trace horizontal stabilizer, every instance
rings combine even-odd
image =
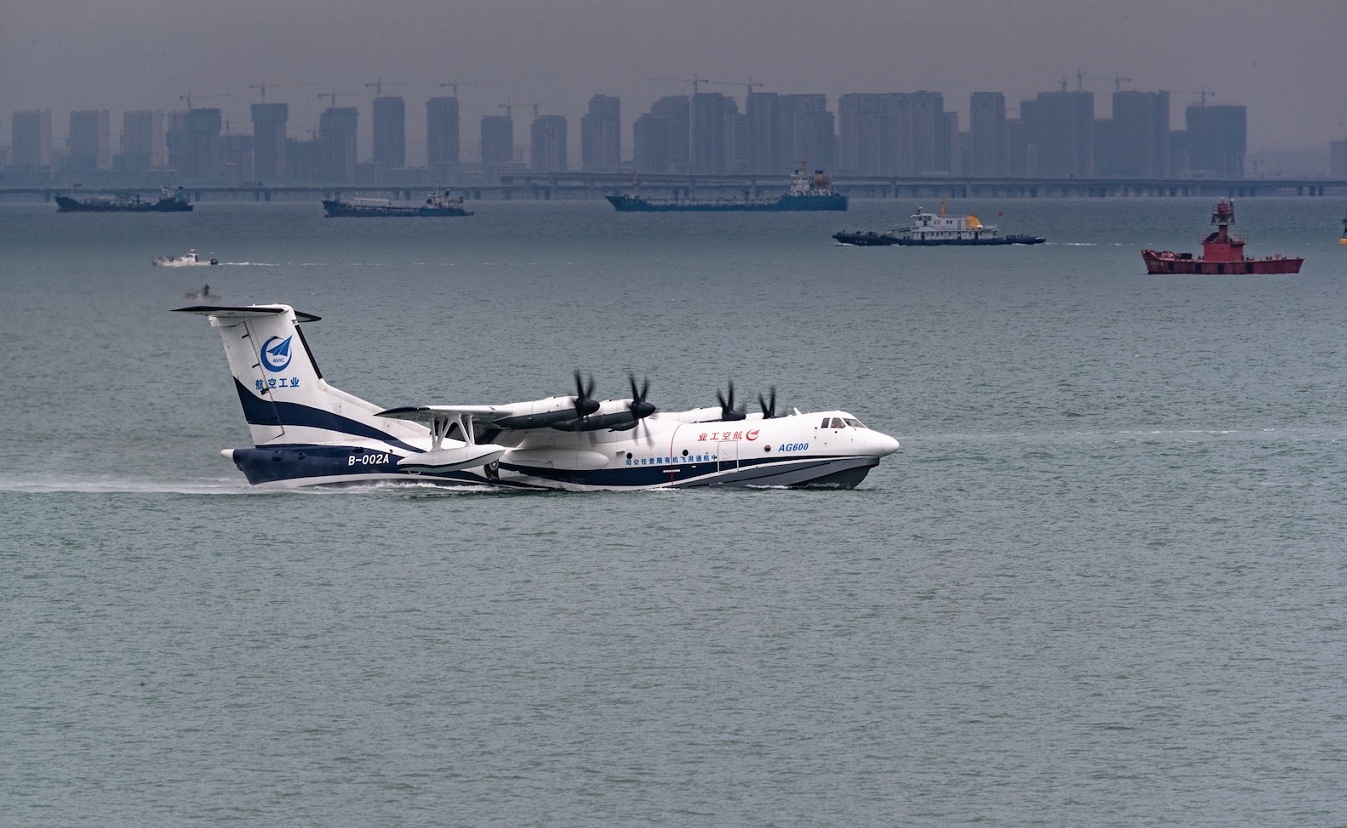
[[[283,314],[291,310],[287,305],[223,306],[198,305],[173,309],[173,312],[179,312],[207,316],[212,316],[222,319],[248,319],[267,318]],[[298,322],[310,322],[319,321],[321,317],[297,311],[293,311]]]

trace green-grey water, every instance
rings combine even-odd
[[[467,220],[324,220],[317,204],[204,202],[184,216],[57,215],[52,204],[0,204],[0,341],[8,358],[0,425],[0,825],[957,825],[1342,825],[1347,819],[1346,623],[1347,399],[1344,387],[1347,250],[1336,245],[1343,205],[1335,199],[1242,199],[1238,216],[1253,255],[1305,255],[1298,277],[1145,276],[1140,248],[1198,249],[1210,205],[1206,199],[952,201],[1048,245],[997,249],[859,249],[832,245],[831,232],[899,223],[917,201],[858,201],[846,215],[616,215],[604,202],[481,203]],[[596,374],[599,395],[624,396],[626,372],[651,376],[653,403],[672,409],[709,405],[730,377],[746,399],[774,384],[785,407],[846,409],[903,443],[856,491],[717,490],[569,495],[383,488],[323,493],[254,492],[218,451],[248,442],[217,334],[199,318],[169,313],[205,282],[229,304],[282,301],[325,318],[305,331],[329,383],[382,404],[506,402],[568,392],[574,367]],[[222,261],[216,268],[162,269],[149,261],[193,247]]]

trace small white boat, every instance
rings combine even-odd
[[[185,255],[177,257],[160,256],[155,258],[152,263],[157,266],[172,267],[205,266],[218,265],[218,260],[214,258],[203,259],[195,249],[190,249]]]

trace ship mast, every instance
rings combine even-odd
[[[1228,226],[1235,222],[1233,199],[1229,202],[1223,200],[1214,205],[1212,214],[1211,223],[1217,226],[1217,241],[1224,242],[1228,241]]]

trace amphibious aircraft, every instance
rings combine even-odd
[[[175,311],[206,316],[219,331],[254,446],[222,450],[252,484],[276,487],[318,486],[386,482],[583,491],[707,486],[856,487],[879,461],[899,448],[898,440],[870,429],[846,411],[777,413],[774,388],[753,414],[735,407],[733,385],[726,396],[717,391],[718,406],[664,413],[648,400],[649,378],[639,386],[631,375],[629,399],[595,400],[593,380],[575,372],[575,394],[500,405],[419,405],[383,408],[333,387],[323,379],[299,325],[320,319],[283,303],[242,306],[195,305]]]

